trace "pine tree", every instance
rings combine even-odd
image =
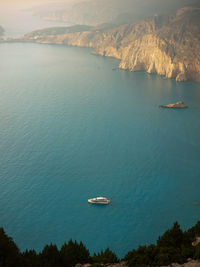
[[[162,237],[159,237],[158,242],[157,240],[157,245],[160,247],[173,247],[177,248],[181,246],[183,241],[183,233],[181,229],[180,228],[180,224],[179,226],[178,222],[175,222],[172,228],[173,229],[168,230],[164,233]]]
[[[98,263],[114,263],[119,262],[119,260],[116,255],[116,254],[112,252],[108,247],[105,251],[101,251],[101,252],[97,254],[95,252],[92,258],[93,262]]]
[[[3,228],[0,228],[0,267],[15,267],[20,266],[20,253],[18,248],[12,239],[6,235]]]
[[[68,243],[69,244],[64,243],[60,251],[63,266],[72,267],[76,265],[74,264],[81,263],[88,263],[90,260],[90,256],[89,252],[83,244],[81,241],[79,245],[76,240],[73,242],[71,238]]]
[[[61,266],[61,261],[60,254],[58,250],[56,245],[50,244],[51,245],[46,245],[43,249],[41,254],[40,255],[41,260],[43,264],[43,266],[53,267],[56,266],[58,267]]]

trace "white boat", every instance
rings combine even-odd
[[[88,202],[94,204],[109,204],[110,202],[111,201],[104,197],[97,197],[95,198],[88,199]]]

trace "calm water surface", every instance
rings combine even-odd
[[[21,249],[32,248],[39,250],[47,243],[54,242],[59,246],[70,238],[82,240],[92,252],[109,247],[121,257],[128,251],[140,244],[148,244],[155,241],[160,234],[178,220],[184,229],[194,225],[200,218],[200,83],[180,83],[157,76],[143,73],[132,73],[128,71],[112,70],[117,67],[119,61],[89,54],[91,50],[61,46],[26,44],[0,44],[1,61],[0,71],[0,225],[4,227],[7,233],[12,236]],[[173,103],[180,100],[190,105],[188,110],[172,110],[157,108],[161,104]],[[111,204],[107,206],[95,206],[87,203],[87,199],[101,195],[111,199]],[[199,201],[199,206],[193,203]]]

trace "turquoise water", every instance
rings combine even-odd
[[[177,219],[184,229],[193,225],[200,219],[200,83],[179,83],[154,75],[112,69],[117,67],[118,60],[91,55],[88,49],[49,45],[23,44],[0,44],[1,59],[0,70],[0,188],[0,225],[4,227],[7,233],[12,236],[21,249],[30,248],[41,250],[46,243],[55,242],[58,246],[71,238],[83,241],[92,252],[109,247],[121,257],[127,252],[141,244],[148,244],[155,241]],[[173,103],[181,99],[190,106],[188,110],[172,110],[157,108],[161,104]],[[101,195],[111,199],[111,204],[107,206],[95,206],[87,203],[87,199]],[[198,206],[193,204],[199,202]]]

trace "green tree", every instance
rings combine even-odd
[[[171,263],[170,256],[169,254],[164,252],[161,252],[157,254],[155,258],[156,265],[158,266],[162,266],[167,265]]]
[[[81,241],[78,245],[77,241],[75,241],[73,242],[71,238],[68,243],[67,245],[65,242],[61,248],[60,252],[63,266],[72,267],[73,267],[78,263],[86,263],[90,262],[90,255],[89,250],[86,249],[86,248]]]
[[[188,258],[193,258],[194,252],[194,248],[190,242],[188,245],[187,243],[187,247],[184,243],[181,247],[181,256],[182,260],[186,261]]]
[[[41,266],[40,262],[39,257],[35,251],[35,250],[27,250],[21,254],[22,256],[22,267],[37,267]]]
[[[137,250],[133,250],[133,251],[128,253],[125,258],[128,264],[128,266],[148,266],[146,265],[154,266],[155,264],[155,258],[158,253],[158,249],[157,246],[153,245],[148,245],[150,246],[140,246]]]
[[[199,244],[195,247],[194,252],[194,259],[198,259],[199,261],[200,257],[200,244]]]
[[[191,244],[196,238],[196,237],[200,236],[200,222],[199,220],[196,224],[196,225],[184,232],[184,237],[185,241],[187,244]]]
[[[0,228],[0,267],[12,267],[20,266],[21,259],[20,256],[20,252],[18,248],[11,238],[6,235],[3,228]]]
[[[116,254],[112,252],[108,247],[105,251],[101,251],[101,252],[96,254],[95,252],[92,258],[92,261],[96,263],[114,263],[119,262],[119,260],[116,255]]]
[[[175,222],[172,228],[173,229],[168,230],[160,237],[159,238],[157,242],[158,247],[173,247],[178,248],[176,247],[181,247],[182,244],[184,239],[183,233],[181,229],[180,228],[180,224],[179,226],[178,222]]]
[[[57,267],[61,266],[61,261],[60,254],[58,250],[56,245],[50,244],[51,245],[46,245],[43,249],[40,255],[39,254],[42,264],[42,266],[47,267],[52,267],[57,266]]]
[[[159,252],[155,258],[156,265],[160,266],[164,265],[168,265],[173,262],[180,263],[184,262],[186,259],[183,260],[183,258],[181,254],[181,250],[180,248],[170,247],[161,247],[160,249],[159,247]]]

